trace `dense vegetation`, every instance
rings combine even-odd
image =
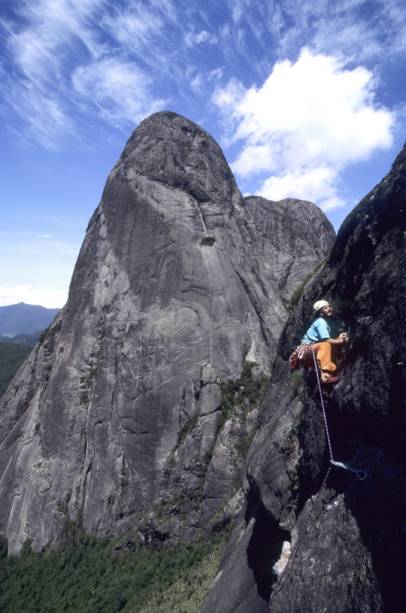
[[[38,554],[26,550],[17,558],[1,558],[0,563],[1,586],[0,591],[0,612],[7,613],[22,611],[33,613],[59,613],[63,611],[79,613],[114,612],[118,611],[138,613],[194,613],[199,609],[215,575],[225,546],[227,534],[223,531],[209,539],[191,544],[157,548],[146,548],[140,545],[120,546],[120,541],[100,540],[83,536],[76,545],[68,547],[61,551]]]
[[[0,342],[0,396],[3,394],[12,378],[31,351],[32,347],[9,342]]]
[[[244,362],[243,371],[238,379],[231,379],[222,383],[223,405],[222,409],[224,415],[224,419],[228,418],[235,410],[239,406],[251,407],[261,402],[267,386],[269,378],[269,375],[255,373],[256,369],[255,365],[251,362]]]

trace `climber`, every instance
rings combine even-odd
[[[323,383],[334,383],[338,381],[337,372],[337,366],[334,360],[336,348],[341,347],[348,342],[348,335],[345,331],[337,335],[338,329],[338,323],[333,318],[333,309],[330,303],[325,300],[317,300],[313,306],[313,314],[316,318],[308,329],[302,340],[302,346],[310,346],[311,351],[315,353],[320,369],[320,375]],[[304,352],[309,355],[303,360],[305,365],[311,365],[309,357],[312,359],[310,352]]]

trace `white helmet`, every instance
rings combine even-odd
[[[316,315],[323,307],[328,306],[331,304],[325,300],[322,299],[315,302],[313,306],[313,315]]]

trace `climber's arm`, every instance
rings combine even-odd
[[[342,332],[337,338],[329,338],[325,341],[332,345],[339,345],[346,344],[348,341],[348,335],[346,332]]]

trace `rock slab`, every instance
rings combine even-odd
[[[187,119],[165,111],[149,117],[135,130],[107,181],[100,205],[91,218],[72,278],[67,303],[13,381],[0,405],[0,533],[7,538],[10,553],[17,553],[28,540],[36,551],[68,542],[72,524],[96,536],[117,535],[138,527],[142,538],[166,540],[174,533],[187,538],[199,535],[208,518],[219,512],[235,495],[232,484],[241,465],[233,461],[233,442],[253,428],[254,415],[244,413],[244,424],[240,429],[222,417],[222,382],[240,377],[246,362],[268,374],[294,290],[328,253],[335,234],[322,212],[312,203],[294,201],[275,203],[255,198],[243,199],[221,149],[207,133]],[[160,529],[156,516],[194,497],[198,511]]]

